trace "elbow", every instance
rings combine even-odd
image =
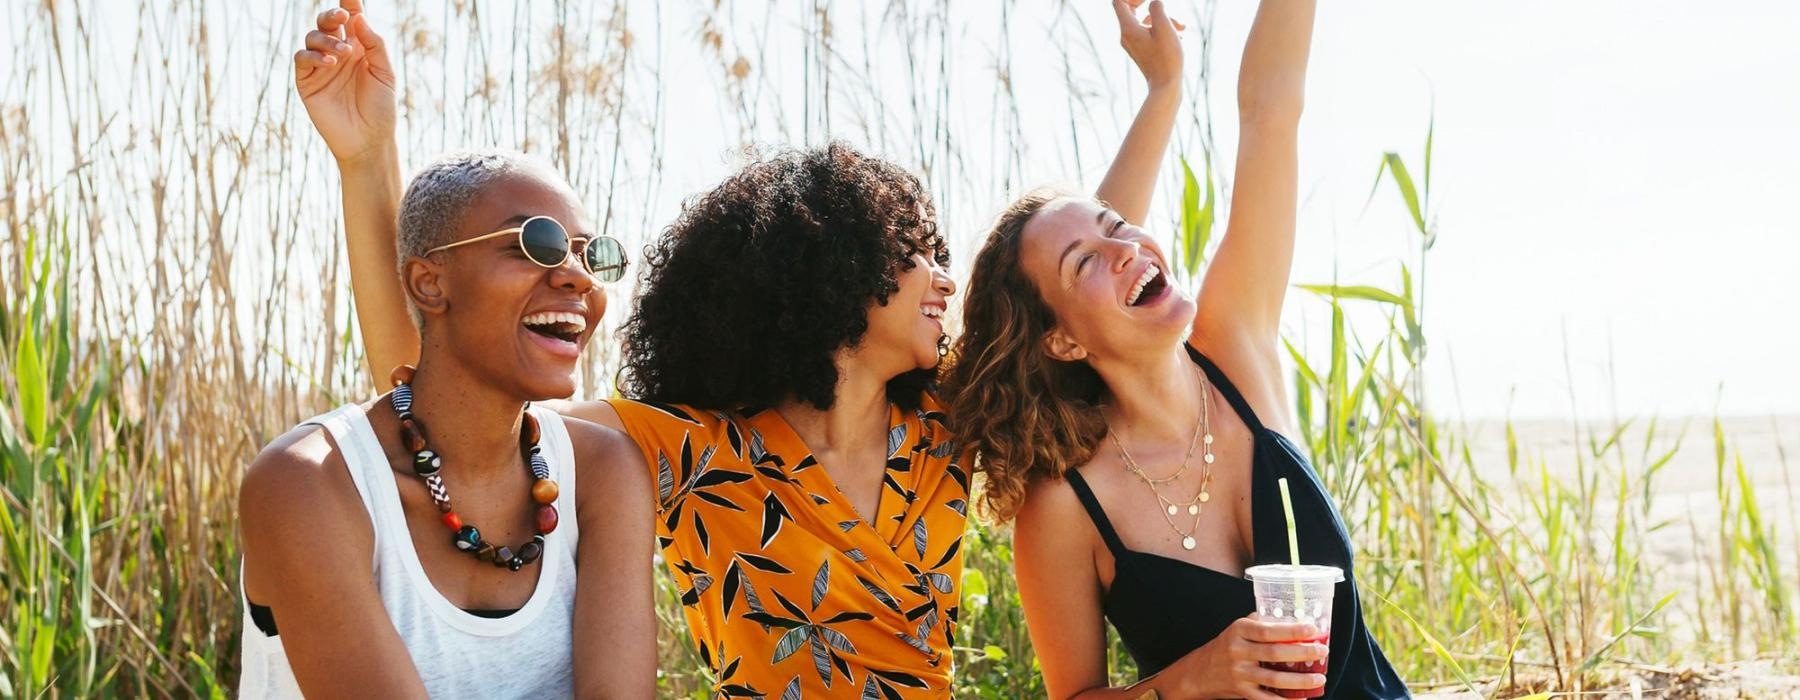
[[[1250,125],[1288,127],[1297,126],[1303,111],[1304,101],[1304,80],[1289,81],[1253,80],[1247,78],[1239,83],[1238,94],[1239,120],[1241,124]]]

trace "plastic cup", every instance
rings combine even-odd
[[[1344,580],[1343,572],[1335,566],[1272,564],[1249,567],[1244,573],[1253,583],[1257,611],[1262,619],[1286,623],[1295,622],[1311,624],[1320,632],[1316,637],[1289,643],[1316,643],[1329,645],[1332,605],[1336,583]],[[1285,672],[1326,674],[1328,665],[1325,660],[1299,663],[1263,663],[1263,667]],[[1323,696],[1324,686],[1309,689],[1265,689],[1286,698],[1309,698]]]

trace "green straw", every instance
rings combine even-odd
[[[1287,478],[1279,478],[1278,482],[1285,514],[1287,529],[1287,534],[1291,560],[1292,565],[1297,566],[1301,564],[1297,541],[1296,527]]]
[[[1287,534],[1292,566],[1299,567],[1301,564],[1297,541],[1297,531],[1287,478],[1279,478],[1278,482],[1286,520]],[[1303,585],[1296,579],[1295,586],[1295,612],[1297,616],[1304,607]]]

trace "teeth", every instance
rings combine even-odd
[[[1154,265],[1147,267],[1139,279],[1134,285],[1127,299],[1126,304],[1130,305],[1135,303],[1149,282],[1153,280],[1160,274],[1160,270]]]
[[[541,326],[564,324],[572,327],[572,332],[579,333],[586,330],[586,319],[581,315],[569,312],[540,312],[528,316],[523,319],[524,325]]]
[[[927,317],[936,319],[942,317],[944,310],[935,306],[922,306],[920,309],[921,314]]]

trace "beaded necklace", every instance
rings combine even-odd
[[[550,470],[539,445],[540,431],[536,420],[528,411],[522,415],[520,446],[534,480],[530,493],[537,506],[534,520],[537,534],[514,550],[506,545],[496,546],[483,540],[477,527],[465,524],[452,508],[449,493],[441,475],[442,457],[427,447],[424,428],[411,411],[413,400],[411,384],[416,367],[401,364],[391,375],[394,387],[388,398],[398,417],[402,444],[414,454],[412,465],[414,473],[425,481],[431,496],[441,515],[440,521],[453,532],[452,543],[456,548],[494,566],[517,571],[539,558],[544,551],[545,537],[557,527],[559,516],[554,504],[559,492],[558,484],[550,478]]]

